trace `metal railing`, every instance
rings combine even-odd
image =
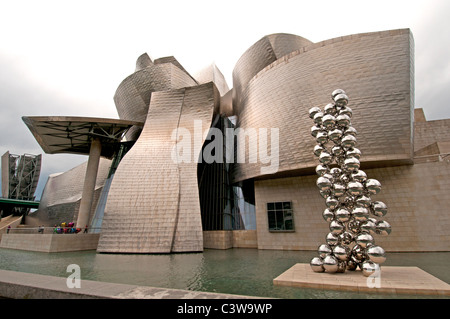
[[[100,233],[101,228],[89,228],[82,227],[84,228],[66,227],[45,227],[41,226],[39,227],[20,227],[10,228],[6,230],[5,234],[62,234],[60,235],[69,234]]]

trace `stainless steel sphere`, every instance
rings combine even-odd
[[[340,261],[339,259],[338,264],[338,270],[335,272],[340,273],[344,273],[347,267],[345,266],[347,266],[346,261]]]
[[[378,180],[374,179],[367,179],[365,183],[365,187],[367,190],[371,195],[375,195],[379,193],[381,190],[381,184]]]
[[[336,219],[337,220],[344,223],[348,221],[349,220],[351,215],[349,211],[348,210],[344,208],[341,208],[335,211],[334,215]]]
[[[314,117],[317,113],[321,112],[321,109],[318,107],[312,107],[309,111],[309,117],[312,119],[314,119]]]
[[[325,165],[331,164],[333,160],[333,158],[330,153],[326,152],[327,151],[322,151],[319,157],[319,162]]]
[[[352,157],[344,160],[344,166],[343,164],[344,169],[350,172],[354,172],[358,170],[360,166],[360,161],[357,159],[353,157]]]
[[[367,180],[367,176],[365,172],[361,170],[357,170],[359,171],[356,171],[351,174],[351,178],[355,181],[362,183],[363,183]]]
[[[322,125],[322,119],[324,115],[320,110],[319,112],[315,113],[314,117],[313,118],[315,124],[319,126]]]
[[[322,124],[327,130],[331,130],[334,126],[336,122],[336,118],[333,115],[329,114],[325,114],[322,119]]]
[[[376,201],[371,204],[371,213],[376,216],[378,217],[382,217],[386,215],[387,213],[387,207],[385,203],[380,201]]]
[[[340,156],[344,154],[344,150],[338,145],[336,145],[332,147],[331,150],[332,155],[336,157]]]
[[[336,143],[337,143],[342,136],[343,133],[342,130],[340,130],[336,128],[328,132],[328,135],[329,139]]]
[[[327,208],[323,211],[322,216],[323,217],[325,221],[330,222],[335,218],[335,213],[328,208]]]
[[[351,122],[351,120],[349,116],[347,115],[338,115],[336,118],[336,124],[340,127],[346,129],[350,126]]]
[[[348,136],[344,136],[341,140],[341,147],[345,148],[344,149],[344,150],[348,150],[353,148],[356,146],[357,142],[357,140],[355,136],[351,135],[346,135]]]
[[[328,135],[326,131],[319,131],[316,136],[316,142],[322,145],[327,143],[328,141]]]
[[[391,225],[386,221],[382,220],[376,222],[376,233],[381,235],[384,236],[388,236],[391,232]]]
[[[330,173],[333,177],[334,178],[340,178],[338,177],[342,174],[342,170],[340,168],[336,167],[330,169]]]
[[[358,159],[359,161],[361,158],[361,152],[358,148],[354,147],[353,148],[346,151],[346,156],[347,158],[352,157],[354,157]]]
[[[334,101],[337,107],[342,108],[347,106],[348,102],[348,96],[346,94],[342,93],[335,96],[334,97]]]
[[[349,230],[354,234],[358,234],[360,231],[360,226],[361,222],[356,220],[353,218],[351,218],[347,225],[348,229]]]
[[[331,103],[327,104],[324,108],[324,113],[327,114],[335,115],[337,112],[337,110],[334,103]]]
[[[339,115],[346,115],[350,117],[351,119],[352,115],[352,109],[350,107],[346,106],[344,107],[342,107],[339,111]]]
[[[340,94],[346,94],[344,90],[340,89],[337,89],[333,91],[331,95],[332,99],[334,100],[335,97]]]
[[[359,182],[349,182],[347,186],[347,190],[350,195],[355,196],[359,196],[363,194],[364,188],[363,184]]]
[[[358,263],[354,257],[352,256],[347,262],[347,270],[354,271],[358,267]]]
[[[343,223],[336,220],[334,220],[330,222],[329,228],[332,233],[336,235],[337,235],[341,234],[344,230],[345,227]]]
[[[321,176],[317,179],[316,184],[320,191],[325,191],[330,189],[332,185],[331,181],[329,179],[322,176]]]
[[[346,191],[346,187],[343,184],[339,183],[334,183],[331,188],[331,191],[332,195],[336,197],[340,197],[344,195]]]
[[[318,126],[315,125],[311,127],[311,134],[313,137],[317,137],[317,134],[321,131],[323,130]]]
[[[354,236],[351,232],[345,231],[339,235],[338,238],[340,243],[346,245],[350,245],[354,240]]]
[[[358,208],[359,207],[369,208],[371,204],[371,198],[365,195],[360,195],[362,196],[357,196],[355,200],[355,204]]]
[[[325,149],[322,145],[315,145],[314,149],[313,150],[314,155],[318,157],[319,157],[322,152],[326,150]]]
[[[342,261],[346,261],[349,259],[350,251],[348,247],[346,246],[340,245],[336,245],[333,249],[333,255],[337,258]]]
[[[363,222],[367,220],[369,217],[369,211],[367,208],[363,207],[356,207],[352,210],[351,215],[355,220]]]
[[[319,257],[324,258],[332,253],[332,250],[330,246],[326,244],[323,244],[318,247],[318,251]]]
[[[357,131],[353,126],[349,126],[343,133],[344,136],[351,135],[353,135],[355,138],[357,135]]]
[[[338,244],[339,240],[338,236],[330,232],[331,233],[328,233],[326,237],[326,241],[329,246],[334,246]]]
[[[324,272],[323,262],[321,258],[317,257],[314,257],[310,262],[310,266],[313,271],[316,272]]]
[[[380,264],[384,262],[385,262],[386,258],[385,250],[381,247],[377,245],[373,245],[369,247],[368,246],[366,253],[368,257],[372,262]]]
[[[364,248],[357,244],[357,245],[354,246],[351,251],[352,255],[356,260],[360,261],[364,260],[366,256],[365,253],[365,248]]]
[[[360,227],[361,232],[365,232],[370,234],[373,235],[376,233],[376,225],[373,221],[369,220],[368,220],[364,222],[363,222]]]
[[[372,235],[371,235],[367,233],[360,233],[360,234],[356,236],[355,240],[357,245],[362,246],[360,247],[365,248],[369,245],[374,243],[374,239],[373,239]]]
[[[333,273],[337,272],[339,267],[337,258],[331,255],[327,255],[323,260],[323,266],[325,270],[325,272],[332,273]]]
[[[330,196],[326,198],[326,206],[331,210],[335,210],[338,206],[340,204],[339,200],[335,197],[334,196]]]
[[[322,197],[322,198],[326,199],[329,195],[330,197],[331,191],[329,190],[324,190],[326,191],[320,190],[319,191],[319,192]]]
[[[316,166],[315,170],[317,174],[317,175],[322,176],[328,172],[328,168],[325,166],[321,164],[320,164]]]
[[[379,265],[369,260],[370,261],[364,261],[362,264],[362,271],[364,275],[364,276],[368,277],[374,274],[375,274],[376,271],[379,271],[380,267]]]

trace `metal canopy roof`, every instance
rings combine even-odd
[[[88,155],[89,153],[92,138],[99,138],[102,145],[101,157],[112,158],[118,144],[130,128],[134,126],[143,126],[142,122],[131,121],[116,119],[81,117],[51,116],[24,116],[22,118],[44,151],[49,154],[68,153]]]

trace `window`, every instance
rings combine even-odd
[[[291,232],[295,231],[293,217],[292,202],[275,202],[271,203],[267,203],[268,227],[270,232]]]

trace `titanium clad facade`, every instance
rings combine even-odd
[[[278,176],[285,174],[303,174],[312,172],[317,163],[313,151],[315,142],[310,133],[311,121],[307,111],[314,106],[323,106],[329,103],[328,93],[339,87],[345,89],[350,99],[353,112],[352,125],[358,130],[358,145],[363,155],[362,164],[375,166],[384,165],[412,164],[413,149],[414,72],[413,39],[409,29],[352,35],[338,38],[309,45],[282,57],[263,69],[244,86],[240,80],[235,87],[237,99],[235,107],[238,119],[237,126],[244,128],[279,128],[279,165]],[[235,165],[234,181],[238,181],[261,177],[261,163],[246,163]]]
[[[39,205],[39,209],[26,217],[27,224],[35,226],[45,224],[50,227],[63,222],[77,221],[78,213],[83,187],[86,171],[87,161],[63,173],[58,173],[50,175],[45,186]],[[99,194],[107,178],[111,164],[111,160],[101,158],[100,160],[95,189],[94,200],[92,207],[91,218],[95,209]]]
[[[183,88],[184,87],[195,86],[197,83],[179,64],[173,57],[167,61],[163,60],[159,60],[158,64],[152,62],[148,55],[144,54],[139,57],[136,64],[136,72],[124,79],[117,89],[114,97],[114,101],[120,118],[124,120],[128,120],[144,122],[147,117],[148,109],[151,97],[153,92],[160,91]],[[140,128],[133,128],[127,135],[127,140],[136,140],[139,135]]]
[[[193,138],[191,145],[192,156],[190,163],[180,162],[174,158],[174,150],[177,155],[176,142],[187,136],[181,136],[182,128],[194,133],[194,120],[200,121],[204,129],[208,129],[211,124],[214,113],[218,111],[220,95],[212,82],[203,85],[175,90],[153,93],[143,131],[133,147],[124,157],[117,168],[108,196],[98,248],[98,252],[107,252],[162,253],[203,250],[203,240],[197,177],[197,160],[205,137],[197,150]]]

